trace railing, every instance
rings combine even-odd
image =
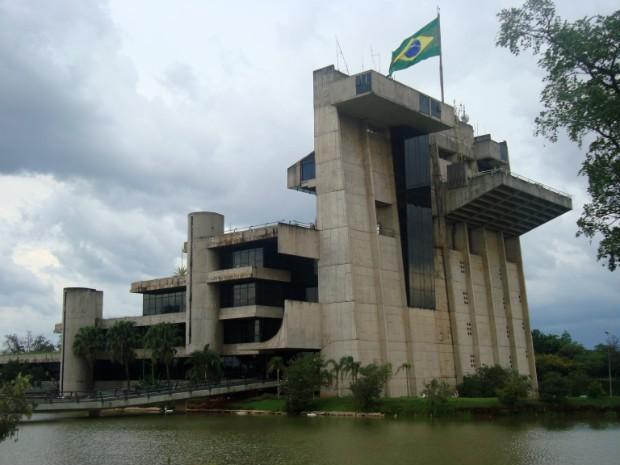
[[[270,222],[256,225],[228,228],[224,231],[225,234],[238,232],[249,231],[256,229],[271,227],[276,227],[280,224],[286,224],[294,226],[302,227],[308,229],[315,229],[315,223],[307,223],[294,220],[279,220],[281,221]]]
[[[474,179],[481,176],[501,174],[504,175],[508,175],[529,183],[537,185],[543,188],[551,191],[559,195],[567,197],[572,198],[571,195],[563,191],[556,189],[544,184],[526,177],[510,171],[506,168],[495,168],[495,169],[483,171],[477,173],[473,175],[470,179]]]
[[[38,403],[58,404],[59,403],[74,403],[100,401],[126,400],[140,398],[150,399],[152,397],[162,395],[169,395],[186,392],[191,393],[195,391],[210,391],[217,388],[227,388],[260,383],[274,382],[270,379],[254,378],[246,378],[248,379],[227,380],[220,382],[203,383],[199,384],[184,383],[147,389],[116,389],[112,391],[80,392],[72,392],[63,396],[58,396],[56,392],[49,392],[45,394],[28,395],[27,398]]]

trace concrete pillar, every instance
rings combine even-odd
[[[186,331],[188,352],[200,350],[208,343],[216,351],[221,351],[222,337],[222,332],[219,320],[219,288],[215,285],[206,284],[208,273],[218,269],[219,265],[218,251],[208,248],[208,241],[210,237],[224,234],[224,216],[218,213],[210,212],[195,212],[188,215],[188,262]]]
[[[94,326],[98,319],[102,319],[103,292],[87,288],[64,288],[63,293],[63,314],[62,318],[63,328],[63,337],[61,351],[60,392],[62,393],[91,391],[93,387],[93,373],[91,373],[85,360],[74,355],[72,348],[76,335],[81,327]]]

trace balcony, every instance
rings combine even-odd
[[[480,173],[469,179],[464,186],[447,190],[447,203],[446,214],[449,219],[495,230],[518,236],[530,231],[572,209],[572,201],[569,195],[536,182],[501,169]]]
[[[225,320],[245,318],[272,318],[281,319],[283,316],[284,310],[280,307],[257,305],[245,305],[247,306],[231,307],[225,307],[220,309],[219,314],[219,320]]]
[[[313,303],[290,300],[286,299],[282,323],[279,331],[274,337],[264,342],[255,342],[235,344],[223,344],[222,355],[253,355],[261,353],[287,349],[296,350],[321,350],[321,308],[319,303]]]
[[[231,268],[209,272],[207,279],[207,283],[212,284],[231,283],[255,280],[274,281],[287,283],[291,282],[290,272],[286,270],[249,266]]]

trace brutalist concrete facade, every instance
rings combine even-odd
[[[314,72],[314,150],[287,170],[288,188],[317,195],[316,224],[280,223],[225,232],[223,215],[207,211],[188,215],[187,276],[134,283],[131,290],[145,295],[145,316],[131,318],[139,327],[170,320],[183,329],[184,341],[177,354],[180,358],[209,344],[224,356],[231,372],[264,372],[267,359],[276,354],[291,357],[302,351],[320,351],[327,360],[350,356],[362,363],[391,363],[394,368],[407,364],[412,368],[398,371],[388,385],[388,396],[415,395],[434,377],[454,384],[481,366],[500,364],[536,379],[519,236],[571,209],[571,197],[510,173],[507,145],[485,136],[474,137],[472,127],[457,117],[453,108],[373,71],[347,76],[331,66]],[[77,329],[73,306],[65,305],[63,317],[66,346]],[[61,372],[66,379],[82,379],[68,371],[81,369],[73,362]],[[179,298],[179,292],[185,292],[184,305],[166,303]],[[86,388],[82,381],[62,384],[77,389]],[[95,315],[99,325],[109,327],[111,322]],[[146,316],[148,308],[159,314]],[[149,358],[143,350],[138,357]]]

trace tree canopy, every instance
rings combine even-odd
[[[12,437],[16,434],[18,422],[25,416],[30,417],[32,410],[32,403],[26,399],[26,392],[30,385],[28,377],[20,374],[13,380],[3,383],[0,389],[0,443],[4,440]]]
[[[507,48],[516,55],[525,50],[530,50],[539,57],[538,64],[546,73],[541,98],[543,109],[536,119],[537,133],[555,142],[561,129],[565,130],[571,140],[581,145],[585,142],[590,143],[579,173],[588,177],[588,192],[592,200],[585,205],[578,223],[578,233],[591,239],[598,235],[602,237],[598,250],[598,259],[605,261],[611,271],[616,269],[620,255],[620,18],[620,9],[608,16],[596,15],[570,22],[558,17],[552,0],[527,0],[521,8],[502,9],[499,14],[500,31],[496,45]]]

